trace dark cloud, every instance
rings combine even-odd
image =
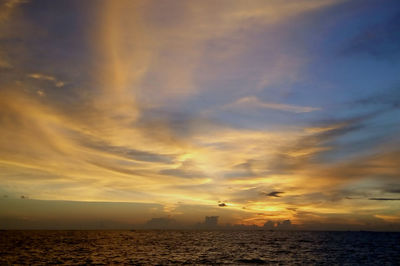
[[[395,201],[400,200],[400,198],[369,198],[369,200],[382,201]]]
[[[123,157],[123,158],[132,159],[137,161],[152,162],[169,164],[172,163],[175,157],[174,155],[159,154],[130,148],[121,146],[117,146],[111,145],[104,141],[100,140],[96,140],[92,138],[85,136],[81,134],[75,133],[75,137],[83,146],[97,150],[103,152],[112,154]]]
[[[387,193],[400,194],[400,184],[396,184],[395,183],[391,184],[388,184],[384,186],[381,188],[382,192],[383,193]]]
[[[225,207],[228,205],[226,203],[222,202],[217,205],[220,207]]]
[[[137,150],[123,147],[112,147],[111,151],[113,151],[126,157],[141,161],[152,162],[172,163],[172,157],[167,155],[158,154],[150,152]]]
[[[394,189],[385,189],[385,192],[392,193],[400,193],[400,189],[396,188],[392,188]]]
[[[282,197],[279,195],[284,193],[285,192],[276,191],[272,191],[274,192],[266,193],[261,193],[264,195],[270,197]]]

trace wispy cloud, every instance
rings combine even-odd
[[[53,84],[57,87],[62,87],[66,84],[64,82],[59,80],[53,76],[37,73],[32,73],[28,75],[28,77],[39,80],[44,80],[53,82]]]
[[[245,97],[238,100],[230,104],[225,105],[221,108],[226,109],[243,108],[250,109],[257,108],[264,109],[268,109],[288,112],[299,113],[304,113],[316,111],[320,110],[320,108],[314,107],[302,106],[286,104],[281,103],[267,102],[261,100],[256,97],[252,96],[248,96],[250,97]]]

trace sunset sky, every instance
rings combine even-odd
[[[263,224],[266,220],[279,221],[288,219],[301,228],[400,229],[400,2],[396,0],[259,0],[61,1],[2,0],[0,5],[0,227],[39,225],[49,226],[53,223],[75,224],[106,222],[116,225],[142,223],[153,217],[171,217],[183,223],[199,222],[207,215],[219,215],[221,223]]]

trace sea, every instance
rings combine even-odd
[[[256,264],[279,265],[400,265],[400,233],[388,232],[314,232],[292,231],[164,231],[160,230],[148,231],[37,231],[14,231],[6,230],[0,232],[0,265],[46,265],[53,264],[76,265],[180,265],[184,264],[195,265],[252,265]]]

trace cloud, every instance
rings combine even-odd
[[[380,201],[395,201],[400,200],[400,198],[369,198],[369,200]]]
[[[275,155],[270,160],[267,168],[270,174],[287,174],[302,170],[308,167],[313,167],[317,164],[330,163],[333,159],[345,161],[346,156],[350,156],[356,152],[361,157],[364,151],[370,151],[383,140],[379,138],[373,139],[362,139],[354,137],[368,130],[368,121],[386,113],[386,110],[377,110],[347,118],[339,119],[327,119],[316,122],[310,127],[303,130],[307,133],[275,151]],[[345,168],[351,169],[355,169],[357,164]]]
[[[385,192],[392,193],[400,193],[400,188],[387,188],[386,187]]]
[[[224,207],[228,206],[226,203],[222,202],[223,203],[218,203],[219,208],[220,207]]]
[[[240,99],[233,103],[226,105],[222,107],[223,109],[240,108],[248,108],[252,109],[253,108],[268,109],[288,112],[299,113],[305,113],[320,110],[320,108],[303,106],[294,105],[278,103],[268,102],[261,101],[261,100],[253,96],[249,96],[251,97],[245,97]]]
[[[172,163],[176,155],[160,154],[155,153],[141,150],[133,149],[128,147],[120,146],[114,146],[109,144],[104,141],[94,139],[80,134],[77,138],[83,146],[99,151],[97,152],[102,152],[118,156],[129,159],[146,162],[153,162],[169,164]]]
[[[393,111],[400,108],[400,86],[396,84],[396,87],[391,89],[380,91],[371,95],[362,98],[357,100],[353,103],[349,103],[352,104],[356,103],[354,104],[365,106],[372,106],[378,108],[380,108],[382,113],[383,112]]]
[[[44,80],[53,82],[53,84],[57,87],[62,87],[66,84],[65,83],[52,76],[42,74],[38,73],[31,73],[33,74],[29,74],[28,77],[39,80]]]
[[[284,192],[274,191],[273,192],[267,193],[261,193],[264,195],[270,197],[281,197],[280,193],[281,194],[285,193]]]

